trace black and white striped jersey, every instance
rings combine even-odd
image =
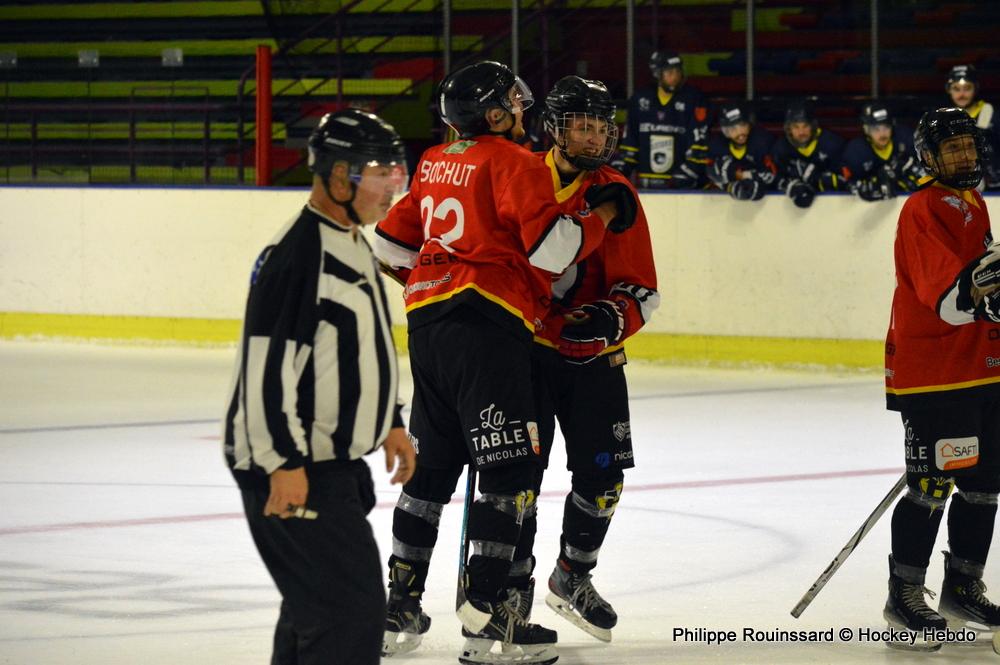
[[[385,440],[391,426],[402,426],[397,399],[398,371],[385,292],[372,251],[363,236],[335,222],[308,205],[298,217],[285,226],[259,256],[253,270],[240,345],[224,425],[224,453],[240,487],[261,486],[271,472],[330,461],[356,459],[374,450]]]

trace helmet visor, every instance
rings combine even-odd
[[[368,224],[382,220],[394,201],[408,189],[408,171],[405,162],[372,160],[366,163],[357,174],[352,174],[350,178],[356,189],[353,204],[356,211],[363,223]]]
[[[502,100],[504,108],[511,113],[521,113],[533,105],[534,99],[531,91],[527,84],[519,77],[515,76],[514,84],[510,88],[506,97]]]

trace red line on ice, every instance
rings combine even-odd
[[[625,486],[626,494],[648,491],[701,488],[751,484],[762,484],[881,475],[897,474],[901,472],[899,468],[885,468],[779,475],[669,482],[663,483]],[[0,536],[101,528],[115,528],[197,522],[235,519],[244,517],[242,513],[217,513],[213,514],[156,517],[114,520],[66,523],[0,528]],[[376,503],[376,508],[390,508],[395,507],[396,501]],[[546,491],[547,495],[563,496],[567,490]],[[453,498],[452,503],[462,502],[462,498]],[[623,504],[626,510],[628,504]]]

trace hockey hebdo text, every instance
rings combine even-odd
[[[974,643],[976,639],[976,632],[968,628],[913,631],[891,628],[877,628],[867,627],[814,630],[761,629],[750,627],[744,627],[740,629],[719,630],[706,628],[694,628],[674,627],[672,631],[672,641],[677,642],[719,645],[730,643],[823,643],[846,642],[892,642],[913,645],[920,640],[929,642]]]

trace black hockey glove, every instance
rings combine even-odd
[[[608,229],[615,233],[622,233],[631,227],[635,222],[638,206],[635,194],[627,185],[619,182],[611,182],[603,185],[591,185],[586,191],[584,195],[585,200],[590,207],[595,208],[606,202],[613,202],[617,209],[617,214],[608,225]]]
[[[765,193],[763,185],[754,178],[742,179],[732,183],[726,189],[734,199],[741,200],[755,201],[763,198]]]
[[[802,208],[809,208],[811,205],[815,196],[815,190],[807,184],[799,180],[791,180],[786,187],[786,193],[793,201],[796,206]]]
[[[731,155],[725,155],[712,163],[710,168],[714,176],[712,179],[722,186],[729,185],[736,181],[736,176],[737,166]]]
[[[682,163],[675,171],[671,173],[671,180],[670,184],[673,189],[688,189],[692,190],[698,188],[700,179],[698,174],[691,166],[686,163]]]
[[[601,300],[583,305],[566,316],[566,322],[562,330],[559,352],[576,362],[585,363],[597,357],[602,351],[620,341],[624,331],[625,323],[624,314],[616,302],[608,300]]]
[[[975,308],[974,313],[976,320],[983,320],[995,323],[1000,323],[1000,291],[992,291],[983,297],[981,301]]]
[[[871,202],[883,200],[891,197],[891,193],[887,184],[882,182],[876,177],[858,181],[855,188],[855,193],[863,200]]]

